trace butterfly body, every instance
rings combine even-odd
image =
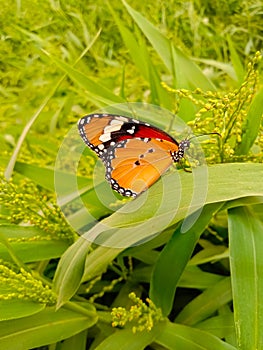
[[[80,135],[85,143],[100,157],[104,164],[106,169],[105,179],[110,183],[112,188],[124,196],[135,197],[152,185],[169,168],[173,162],[179,162],[184,156],[185,150],[189,148],[190,144],[189,140],[184,140],[179,143],[167,133],[147,123],[123,116],[108,114],[91,114],[80,119],[78,125]]]

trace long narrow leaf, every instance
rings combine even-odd
[[[221,315],[212,317],[196,325],[194,325],[198,328],[213,334],[221,338],[225,338],[228,336],[233,336],[235,333],[234,322],[233,313],[229,312]]]
[[[194,192],[192,186],[188,180],[187,174],[181,177],[182,200],[176,213],[175,209],[178,205],[178,194],[174,185],[173,174],[165,176],[166,185],[169,190],[165,195],[161,183],[158,183],[148,191],[149,195],[144,204],[140,206],[140,200],[144,200],[145,194],[136,200],[126,204],[123,208],[113,214],[108,218],[100,222],[85,234],[86,240],[99,238],[102,234],[102,239],[97,240],[107,247],[99,247],[87,257],[85,272],[83,279],[90,278],[98,273],[98,269],[94,269],[97,259],[100,259],[100,263],[103,268],[116,256],[126,247],[133,245],[163,230],[164,226],[168,224],[172,225],[185,217],[189,207],[189,194]],[[209,168],[209,180],[208,189],[199,189],[207,192],[206,204],[230,200],[237,198],[258,195],[263,195],[263,185],[262,181],[263,171],[263,165],[259,164],[226,164],[215,166]],[[164,195],[166,200],[162,204],[160,211],[156,214],[156,208],[152,203],[160,203]],[[255,174],[251,184],[251,173]],[[119,246],[121,249],[114,249]],[[105,253],[109,251],[109,255]],[[242,166],[242,173],[240,170]]]
[[[229,209],[229,229],[230,251],[230,264],[232,275],[233,298],[235,323],[236,327],[237,341],[240,349],[263,349],[263,343],[263,276],[262,272],[263,260],[263,224],[252,211],[245,207]]]
[[[0,322],[0,348],[7,350],[22,350],[34,348],[44,345],[60,341],[80,332],[87,328],[91,327],[98,320],[94,309],[90,307],[90,317],[70,310],[62,309],[57,311],[53,308],[46,308],[46,309],[32,316],[20,318],[14,322],[13,320]]]
[[[263,87],[257,94],[254,98],[250,106],[250,108],[247,115],[246,125],[244,127],[244,132],[242,136],[242,140],[237,150],[237,154],[245,154],[249,151],[253,144],[259,132],[260,124],[261,126],[263,111]]]
[[[143,38],[138,41],[133,33],[128,29],[115,12],[109,4],[110,10],[114,18],[122,36],[124,42],[126,46],[129,51],[131,57],[137,68],[149,83],[151,87],[151,95],[153,104],[160,105],[170,109],[172,108],[172,100],[168,93],[161,85],[161,80],[156,69],[153,64],[149,54]]]
[[[89,242],[81,238],[68,249],[62,257],[57,268],[54,279],[54,288],[58,295],[57,306],[58,308],[70,299],[76,292],[80,285],[84,269],[85,263],[85,259],[90,245]]]
[[[209,333],[202,330],[168,322],[162,329],[159,333],[155,340],[155,341],[166,349],[175,350],[213,350],[236,350],[236,348],[222,341],[215,336]]]
[[[85,238],[88,242],[95,241],[104,245],[98,247],[88,255],[80,241],[74,251],[74,256],[81,260],[81,265],[84,263],[82,259],[86,259],[84,272],[82,277],[82,281],[89,279],[103,272],[109,263],[120,253],[126,248],[133,245],[143,243],[145,239],[149,239],[159,232],[163,231],[169,225],[173,225],[183,219],[189,211],[189,207],[191,204],[191,196],[194,190],[193,185],[189,180],[189,174],[183,173],[180,178],[181,184],[181,199],[178,207],[178,189],[175,185],[174,174],[169,174],[163,178],[163,187],[161,181],[157,183],[144,194],[134,201],[129,202],[116,212],[109,217],[99,222],[91,229],[85,233],[81,241]],[[209,183],[200,184],[198,191],[203,191],[207,192],[207,197],[204,204],[223,202],[237,198],[253,196],[263,196],[263,185],[262,181],[263,173],[263,164],[235,164],[227,164],[212,166],[209,169]],[[61,289],[61,299],[64,302],[73,295],[80,283],[80,275],[77,282],[72,289],[72,282],[70,276],[74,276],[74,261],[70,256],[61,264],[63,271],[57,271],[57,291]],[[255,174],[251,183],[251,173]],[[68,277],[64,279],[64,274]],[[196,170],[198,175],[198,167]]]
[[[168,39],[163,36],[152,24],[138,12],[131,7],[123,0],[122,1],[127,10],[141,30],[150,42],[170,72],[170,73],[175,72],[176,78],[176,88],[186,88],[197,87],[201,88],[205,90],[213,90],[215,89],[213,85],[205,75],[201,71],[182,51],[177,48],[173,47]]]
[[[176,287],[180,277],[193,251],[199,237],[211,219],[212,215],[222,204],[215,203],[215,204],[206,206],[203,210],[198,220],[188,231],[183,234],[181,232],[181,226],[176,230],[173,236],[167,244],[160,255],[159,258],[154,267],[150,288],[150,297],[157,306],[161,308],[164,315],[168,315],[170,312],[173,305],[173,301]]]
[[[33,301],[27,300],[20,300],[16,299],[10,300],[7,296],[7,300],[0,300],[0,308],[1,310],[0,321],[14,320],[23,317],[29,316],[35,314],[39,312],[45,308],[45,305]],[[4,291],[2,291],[0,286],[0,290],[3,297],[4,295]],[[1,321],[0,324],[1,326]]]
[[[109,104],[125,102],[121,97],[114,94],[109,90],[103,86],[97,83],[92,79],[72,66],[68,64],[63,61],[58,59],[47,52],[43,51],[55,64],[69,76],[72,80],[78,84],[89,93],[88,97],[92,100],[93,98],[98,100],[105,104]]]
[[[121,209],[109,217],[99,223],[85,234],[85,238],[107,246],[118,247],[127,247],[137,243],[166,228],[168,224],[172,225],[198,209],[197,204],[191,207],[191,203],[192,195],[196,190],[198,195],[202,193],[207,193],[207,197],[203,204],[214,203],[249,196],[262,195],[263,191],[263,185],[262,181],[263,171],[263,164],[236,164],[227,164],[217,165],[209,167],[209,183],[200,181],[197,188],[191,180],[191,175],[183,173],[180,177],[180,187],[176,185],[176,179],[179,183],[179,179],[173,173],[163,177],[162,181],[158,182],[136,200],[128,203]],[[195,170],[195,177],[200,179],[203,174],[202,166]],[[251,183],[251,173],[254,173],[253,183]],[[111,234],[115,229],[115,235]]]
[[[245,71],[239,56],[232,41],[230,36],[227,37],[228,42],[231,60],[236,76],[237,76],[239,85],[241,85],[243,81],[245,75]]]
[[[15,169],[17,172],[23,175],[33,181],[37,184],[48,190],[53,191],[55,190],[54,183],[54,179],[55,173],[53,169],[38,166],[21,162],[16,162]],[[56,170],[56,176],[60,176],[61,180],[63,177],[63,182],[60,182],[61,192],[63,188],[64,194],[68,192],[70,188],[69,188],[68,184],[72,182],[74,176],[74,180],[76,181],[76,177],[72,174],[64,172],[59,172],[59,170]],[[91,181],[87,178],[81,176],[77,176],[78,183],[80,188],[88,185]]]
[[[212,316],[220,307],[226,304],[232,300],[232,291],[231,287],[230,278],[226,277],[218,282],[213,286],[207,289],[202,293],[185,306],[183,310],[179,314],[176,318],[175,321],[179,323],[183,323],[189,325],[194,325],[207,318]]]
[[[123,350],[142,350],[146,348],[150,343],[152,343],[156,336],[156,332],[153,331],[149,332],[143,332],[140,334],[134,334],[129,328],[124,330],[116,332],[110,336],[109,336],[96,347],[95,350],[110,350],[114,349]]]
[[[32,126],[38,118],[41,113],[46,106],[49,102],[64,79],[65,79],[66,75],[65,74],[55,82],[52,87],[49,94],[44,98],[41,104],[38,109],[33,115],[27,123],[24,128],[22,133],[19,138],[13,153],[11,157],[7,167],[5,171],[5,177],[9,180],[10,180],[16,161],[21,148],[24,141],[28,133]],[[89,43],[91,44],[85,48],[74,64],[76,64],[86,53],[92,46],[97,39],[100,33],[100,30],[95,36],[93,40]],[[32,33],[29,34],[32,35]]]
[[[3,235],[8,243],[9,239],[12,241],[7,244],[0,244],[0,255],[2,260],[10,261],[11,257],[20,267],[21,263],[46,260],[60,257],[63,252],[67,249],[69,244],[66,240],[60,239],[60,240],[55,237],[53,239],[45,232],[36,227],[32,226],[4,225],[0,225],[0,238],[1,243],[4,243],[1,238]]]

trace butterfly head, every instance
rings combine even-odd
[[[184,139],[186,140],[183,140],[179,143],[178,150],[172,153],[172,158],[174,162],[179,162],[184,156],[185,150],[189,149],[190,145],[190,140]]]

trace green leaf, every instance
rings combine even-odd
[[[170,110],[172,110],[174,106],[173,105],[174,103],[172,95],[167,92],[161,84],[161,79],[157,70],[150,57],[149,53],[148,53],[146,44],[143,42],[141,43],[141,47],[140,49],[144,58],[143,62],[145,67],[146,67],[148,75],[148,81],[150,85],[151,97],[151,103],[155,105],[162,106],[169,109]]]
[[[230,55],[232,64],[235,71],[236,77],[237,75],[239,85],[241,85],[244,79],[245,75],[245,71],[239,56],[231,39],[230,35],[228,35],[227,38],[228,43],[229,47]]]
[[[141,53],[140,43],[136,38],[135,34],[128,29],[121,20],[121,19],[116,13],[108,1],[107,4],[114,19],[117,25],[123,40],[136,67],[146,80],[150,79],[149,78],[147,67],[145,64],[145,58],[142,52]]]
[[[185,269],[178,282],[178,286],[182,288],[186,288],[203,289],[209,288],[217,283],[222,279],[223,279],[223,276],[203,271],[199,268],[195,266],[191,266],[188,264]]]
[[[79,85],[88,92],[87,96],[93,103],[97,101],[98,105],[99,103],[108,104],[119,103],[126,102],[121,97],[114,94],[109,90],[103,86],[97,83],[80,71],[74,68],[70,65],[61,60],[58,59],[47,52],[43,51],[54,63],[70,77],[70,79]]]
[[[189,263],[189,265],[198,265],[203,264],[209,262],[214,262],[222,259],[229,258],[229,253],[228,248],[222,245],[218,246],[219,245],[214,245],[216,246],[207,247],[199,252],[193,257]]]
[[[205,194],[207,194],[203,204],[216,203],[242,197],[257,196],[263,196],[263,184],[262,180],[263,172],[263,164],[242,164],[234,163],[232,164],[223,164],[211,166],[207,169],[200,167],[193,169],[192,174],[182,172],[170,173],[164,176],[145,193],[141,195],[135,200],[129,202],[116,212],[96,225],[84,235],[86,239],[93,240],[97,243],[117,248],[128,247],[135,244],[141,243],[146,239],[172,225],[194,212],[199,207],[193,196],[197,196],[197,201]],[[208,171],[209,183],[205,178],[205,171]],[[186,228],[188,221],[191,226],[192,221],[191,218],[184,223]],[[255,174],[251,184],[251,173]],[[176,182],[181,186],[175,186]]]
[[[0,321],[10,320],[19,318],[24,317],[35,314],[39,312],[45,308],[45,305],[31,301],[25,300],[7,299],[9,300],[0,300]],[[2,291],[0,286],[0,292],[2,295]],[[1,326],[1,321],[0,324]]]
[[[242,138],[241,142],[236,151],[236,153],[240,155],[243,154],[247,154],[250,149],[254,143],[259,133],[260,126],[262,121],[263,109],[263,87],[255,96],[251,104],[248,112],[247,117],[246,123],[243,128]]]
[[[230,78],[236,81],[237,79],[235,71],[233,68],[233,66],[229,63],[219,62],[221,61],[210,59],[194,58],[194,62],[198,62],[217,69],[223,71],[221,72],[227,74]]]
[[[154,27],[149,21],[138,12],[131,7],[123,0],[122,2],[133,19],[147,38],[166,66],[170,73],[175,73],[176,81],[176,88],[194,88],[198,87],[204,90],[213,90],[215,89],[213,85],[210,81],[201,71],[182,51],[177,48],[173,47],[168,39],[161,34],[159,30]]]
[[[234,319],[233,314],[229,312],[230,313],[219,315],[220,316],[215,316],[201,322],[196,325],[194,325],[198,328],[208,332],[222,339],[225,338],[230,335],[231,337],[234,333],[235,335]]]
[[[160,180],[146,192],[135,200],[128,203],[109,217],[100,222],[84,234],[84,237],[89,240],[96,239],[104,245],[97,248],[87,257],[85,272],[83,279],[94,277],[101,268],[95,269],[98,260],[101,267],[105,267],[125,248],[141,242],[157,233],[162,231],[167,224],[172,225],[181,220],[185,217],[191,206],[191,196],[194,190],[193,185],[189,180],[189,174],[182,173],[180,177],[181,187],[181,200],[178,207],[178,189],[175,185],[174,174],[170,174],[162,178],[163,184]],[[212,166],[208,168],[209,174],[209,183],[199,183],[198,194],[207,193],[205,204],[223,202],[237,198],[253,196],[263,196],[263,185],[262,181],[263,171],[263,164],[235,164],[224,164]],[[199,173],[202,177],[202,169],[198,168],[192,172],[196,172],[197,178]],[[255,174],[251,183],[251,173]],[[161,200],[165,197],[165,201]]]
[[[104,272],[107,268],[109,263],[122,251],[122,249],[103,247],[105,246],[99,246],[99,247],[92,252],[92,253],[87,256],[85,264],[85,270],[83,276],[83,281],[89,280],[95,276],[100,274]]]
[[[261,207],[258,205],[263,204],[263,197],[261,196],[252,196],[250,197],[243,197],[226,202],[224,206],[222,207],[222,211],[224,210],[242,206],[256,205],[256,209],[257,208]]]
[[[159,76],[158,72],[153,63],[147,50],[144,40],[140,37],[138,33],[139,38],[137,41],[135,34],[126,28],[125,23],[121,21],[121,20],[112,8],[108,3],[111,12],[115,20],[121,34],[124,42],[136,67],[144,77],[148,81],[150,85],[151,95],[151,102],[157,105],[161,105],[169,109],[172,109],[172,99],[169,94],[161,85],[161,80]]]
[[[181,230],[181,226],[178,228],[161,253],[155,265],[153,270],[150,288],[150,298],[152,299],[156,306],[161,308],[164,315],[167,316],[170,312],[173,306],[173,301],[177,284],[184,269],[190,257],[199,238],[211,219],[214,213],[223,204],[219,203],[205,206],[199,218],[191,228],[186,232],[182,234]],[[173,276],[173,278],[169,277]]]
[[[223,276],[215,274],[202,271],[201,269],[195,266],[191,266],[187,265],[180,278],[178,282],[178,287],[184,288],[205,289],[212,286],[216,283],[223,279]],[[134,269],[131,277],[132,281],[136,283],[141,282],[150,283],[153,267],[154,266],[144,266],[142,267]]]
[[[6,245],[0,244],[0,254],[1,258],[7,261],[13,260],[11,258],[13,252],[22,262],[29,262],[45,260],[56,258],[60,257],[63,252],[67,249],[69,244],[66,240],[58,239],[53,239],[45,232],[36,227],[28,226],[6,225],[0,225],[0,234],[4,236],[7,241],[11,239],[10,245],[12,249],[11,255]]]
[[[88,332],[89,331],[85,330],[84,331],[73,336],[63,341],[63,342],[61,345],[60,350],[70,350],[74,349],[81,350],[86,350],[87,348],[87,340]]]
[[[123,247],[131,245],[158,232],[166,221],[166,216],[175,218],[170,221],[170,225],[180,220],[184,217],[189,204],[183,203],[188,201],[189,197],[188,193],[194,193],[187,179],[187,174],[183,174],[181,178],[182,192],[182,202],[175,215],[174,210],[177,206],[177,196],[172,174],[165,177],[169,190],[169,192],[164,195],[163,190],[159,188],[160,182],[158,183],[149,190],[149,196],[145,203],[136,210],[140,197],[136,200],[126,204],[123,208],[98,224],[86,233],[86,237],[104,233],[108,233],[108,238],[103,244],[118,247],[123,245]],[[226,164],[215,166],[209,168],[209,185],[208,189],[204,188],[199,190],[207,191],[207,196],[206,203],[215,203],[242,197],[258,195],[263,195],[263,186],[262,182],[263,170],[263,165],[259,164]],[[98,247],[88,258],[83,279],[90,278],[95,275],[96,260],[99,259],[101,265],[106,266],[122,250],[104,247]],[[164,205],[161,211],[156,215],[154,203],[158,204],[163,196],[166,198]],[[251,183],[251,173],[255,174],[253,183]],[[137,223],[139,227],[132,227]]]
[[[118,331],[108,337],[97,346],[94,350],[111,350],[115,349],[122,350],[141,350],[145,349],[148,345],[152,343],[158,333],[154,329],[150,332],[145,331],[138,334],[134,334],[131,329],[127,329]]]
[[[237,340],[240,349],[263,349],[263,277],[262,273],[263,259],[263,223],[248,207],[241,207],[235,208],[229,210],[229,229],[230,263],[232,280],[234,311],[234,315],[236,328]]]
[[[155,340],[156,343],[159,344],[166,349],[175,350],[209,350],[213,349],[218,350],[236,350],[236,348],[227,343],[222,341],[215,336],[207,332],[198,329],[185,326],[184,325],[174,324],[168,321],[165,326],[162,327],[162,331],[158,333],[158,334]]]
[[[84,330],[84,329],[92,327],[97,321],[97,316],[93,307],[89,306],[89,316],[73,311],[65,309],[61,309],[57,311],[52,307],[50,307],[32,316],[20,318],[19,319],[0,322],[0,348],[7,350],[22,350],[29,349],[57,342],[70,337]]]
[[[21,162],[16,162],[15,166],[15,170],[19,173],[25,176],[41,186],[51,191],[55,191],[54,184],[54,178],[55,174],[53,169],[45,168],[34,165]],[[64,181],[60,183],[61,191],[64,190],[64,194],[69,191],[68,183],[72,183],[73,180],[76,181],[76,178],[80,187],[81,188],[88,185],[89,179],[84,177],[78,176],[69,173],[63,172],[55,171],[57,172],[56,176],[60,176]]]
[[[69,300],[76,292],[80,285],[84,269],[86,256],[91,243],[81,237],[64,253],[64,254],[60,260],[55,274],[54,281],[54,288],[58,296],[57,305],[58,308]]]
[[[209,182],[202,182],[203,171],[201,167],[194,169],[195,177],[201,183],[193,184],[190,180],[192,175],[184,172],[180,172],[180,192],[175,185],[176,173],[171,173],[166,175],[146,192],[133,201],[129,202],[109,217],[99,222],[92,228],[83,234],[82,238],[76,243],[70,252],[66,252],[59,265],[60,272],[55,275],[60,276],[56,281],[56,289],[59,293],[60,302],[64,302],[73,295],[79,286],[82,272],[82,281],[88,280],[103,272],[114,258],[126,248],[143,242],[183,219],[188,213],[195,212],[197,206],[192,203],[192,196],[195,190],[197,196],[207,193],[204,204],[223,202],[237,198],[253,196],[263,196],[263,164],[229,164],[216,165],[208,168]],[[103,244],[87,255],[89,243],[93,241]],[[75,262],[79,273],[75,274],[74,267]],[[251,183],[251,173],[255,174]],[[189,219],[183,223],[192,223]],[[83,266],[85,258],[85,270],[83,271]]]
[[[219,308],[232,300],[232,293],[230,281],[230,277],[226,277],[221,280],[213,286],[207,289],[202,293],[185,306],[183,310],[178,315],[175,320],[178,323],[183,323],[189,325],[194,325],[199,322],[213,315]]]
[[[36,112],[32,115],[30,119],[26,124],[18,140],[11,157],[5,170],[5,175],[6,179],[10,179],[19,153],[22,147],[24,141],[29,131],[35,122],[38,118],[40,114],[54,95],[56,91],[63,79],[59,79],[51,88],[48,95],[44,98],[41,104]]]

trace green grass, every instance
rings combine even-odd
[[[263,345],[263,306],[262,243],[263,161],[262,116],[263,110],[262,65],[258,51],[262,46],[261,19],[262,1],[193,1],[145,2],[134,1],[107,2],[100,0],[95,3],[71,1],[56,2],[21,1],[4,3],[1,12],[2,31],[0,41],[1,62],[0,97],[1,148],[0,247],[0,346],[4,349],[30,349],[45,346],[49,349],[160,349],[261,349]],[[104,169],[93,153],[84,146],[77,133],[77,119],[96,110],[133,115],[163,129],[180,139],[187,123],[195,134],[218,132],[221,137],[212,136],[199,144],[194,139],[190,150],[192,173],[172,170],[136,200],[130,201],[113,194],[104,178]],[[195,167],[195,159],[202,159],[204,153],[207,164]],[[164,109],[145,107],[138,102],[160,106]],[[76,231],[81,231],[85,234],[80,238]]]

